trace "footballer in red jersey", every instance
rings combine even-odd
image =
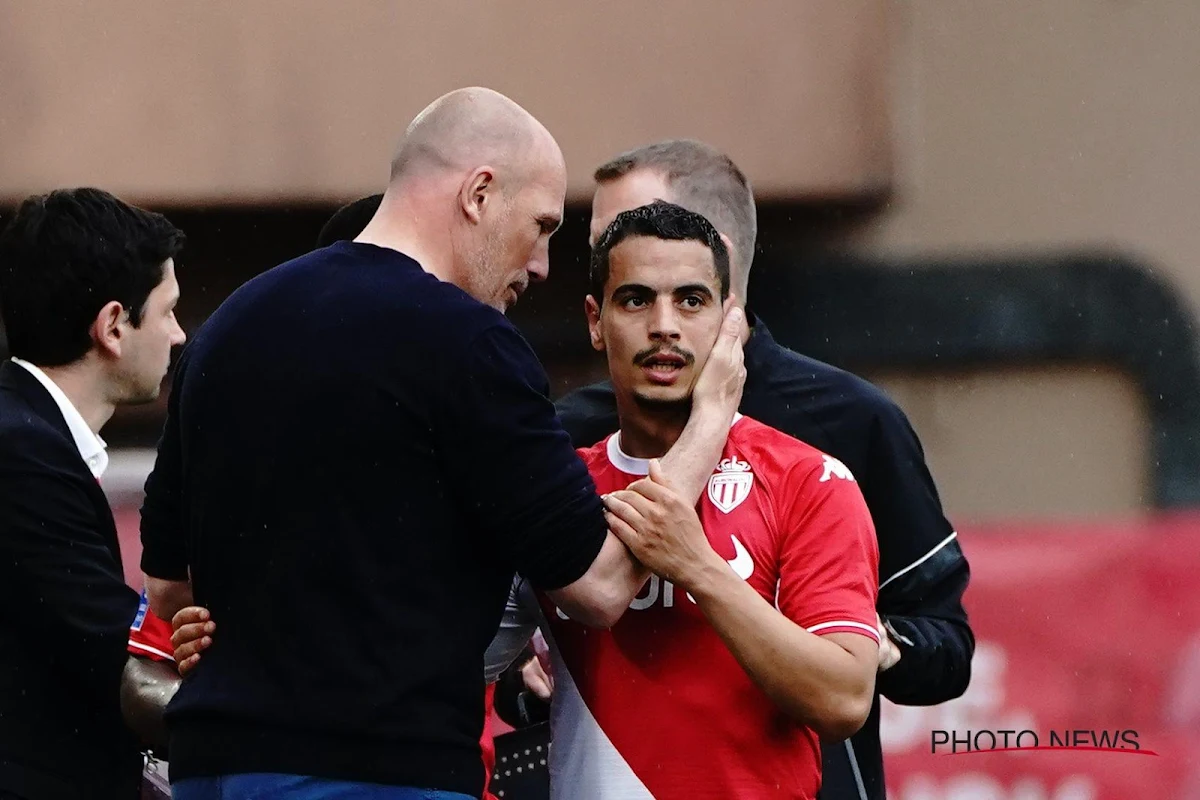
[[[819,785],[820,753],[816,730],[789,718],[749,675],[691,597],[671,582],[654,575],[620,621],[610,631],[598,631],[568,620],[543,596],[539,598],[553,655],[555,691],[552,708],[551,776],[556,798],[722,798],[815,797]],[[730,570],[796,626],[820,637],[842,632],[878,643],[874,606],[877,560],[871,522],[854,480],[840,462],[749,418],[741,417],[733,424],[723,457],[700,504],[700,516],[710,545],[728,564]],[[582,452],[600,492],[620,490],[648,473],[648,461],[623,453],[620,433]]]
[[[552,704],[551,792],[558,799],[815,798],[820,785],[820,737],[844,738],[863,724],[872,701],[879,642],[876,612],[878,553],[871,519],[853,476],[839,461],[752,419],[739,416],[732,425],[722,458],[697,506],[710,552],[678,556],[660,553],[659,544],[626,537],[619,519],[609,519],[612,528],[655,573],[621,619],[607,632],[572,622],[547,599],[523,587],[525,608],[535,606],[553,654],[555,692]],[[592,343],[608,357],[622,430],[581,454],[616,518],[639,513],[626,487],[651,472],[649,459],[667,452],[688,418],[691,385],[721,324],[721,301],[728,287],[727,257],[720,239],[703,218],[667,204],[655,204],[619,215],[596,246],[588,311]]]

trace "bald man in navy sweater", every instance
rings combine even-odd
[[[361,235],[274,268],[239,288],[205,323],[182,356],[155,468],[147,483],[142,523],[143,559],[152,608],[164,620],[192,601],[209,608],[222,633],[167,709],[176,798],[244,796],[314,797],[345,790],[357,796],[448,800],[481,795],[484,779],[479,747],[484,715],[483,655],[499,624],[514,572],[543,589],[577,620],[605,627],[620,617],[649,575],[607,529],[602,501],[555,415],[544,371],[524,339],[503,314],[532,283],[548,277],[548,240],[561,221],[567,179],[561,152],[547,129],[509,99],[486,89],[467,89],[440,98],[412,121],[392,164],[391,179],[378,211]],[[689,514],[666,535],[704,537],[692,508],[715,464],[742,391],[741,316],[733,309],[697,387],[691,422],[662,465]],[[662,515],[649,515],[644,524],[663,528]]]

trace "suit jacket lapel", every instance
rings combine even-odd
[[[120,567],[122,562],[118,535],[108,500],[100,484],[95,478],[78,452],[73,436],[56,402],[37,379],[21,366],[6,360],[0,367],[0,389],[6,389],[20,396],[36,414],[61,434],[76,454],[80,475],[86,478],[85,485],[96,509],[105,542]]]
[[[75,449],[74,440],[67,424],[55,401],[38,380],[24,368],[7,360],[0,367],[0,388],[9,389],[25,400],[36,414],[59,431]],[[80,462],[86,468],[81,457]]]

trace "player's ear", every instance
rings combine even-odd
[[[589,294],[585,300],[585,312],[588,322],[590,340],[593,347],[596,351],[603,352],[605,348],[603,337],[600,326],[600,313],[601,309],[599,304],[593,296]]]

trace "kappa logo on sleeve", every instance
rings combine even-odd
[[[828,455],[824,455],[824,470],[819,482],[827,482],[832,478],[836,478],[855,482],[855,478],[849,469],[840,461]]]

